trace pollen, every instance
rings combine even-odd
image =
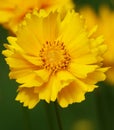
[[[68,66],[70,62],[71,58],[66,48],[65,47],[65,46],[63,42],[56,41],[52,42],[48,42],[48,41],[44,44],[43,45],[43,46],[41,50],[40,51],[40,55],[42,62],[42,67],[50,71],[55,73],[56,72],[59,70],[63,70],[67,69]]]

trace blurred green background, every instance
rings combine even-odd
[[[59,130],[57,124],[56,118],[55,117],[54,104],[52,103],[47,105],[44,101],[40,102],[34,109],[30,110],[21,106],[23,105],[19,103],[14,100],[16,96],[16,90],[18,85],[14,80],[10,80],[8,76],[9,71],[8,66],[4,61],[4,57],[0,54],[0,130]],[[101,86],[94,91],[94,92],[86,94],[86,100],[81,103],[76,103],[72,105],[71,105],[67,108],[63,109],[58,106],[59,107],[61,119],[63,127],[64,130],[114,130],[114,86],[111,86],[103,82],[98,85]],[[96,10],[98,10],[99,5],[104,3],[109,5],[112,9],[114,6],[114,1],[112,0],[73,0],[76,4],[77,9],[87,4],[90,4]],[[2,43],[7,42],[6,37],[8,36],[8,32],[0,26],[0,53],[4,48]]]

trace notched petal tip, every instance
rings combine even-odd
[[[37,104],[39,101],[39,99],[38,94],[34,93],[34,88],[29,88],[31,89],[25,88],[19,88],[18,90],[18,94],[16,98],[15,99],[15,100],[20,102],[21,104],[22,102],[24,107],[28,107],[30,109],[34,108]]]

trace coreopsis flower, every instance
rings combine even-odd
[[[111,67],[107,72],[107,80],[105,80],[109,83],[114,84],[114,57],[113,59],[114,55],[114,35],[113,37],[114,33],[114,11],[113,11],[106,6],[103,6],[99,8],[99,15],[96,14],[91,7],[86,7],[82,9],[81,10],[80,12],[85,16],[83,17],[87,20],[86,21],[88,28],[91,28],[92,26],[97,24],[98,26],[98,28],[95,34],[97,36],[101,34],[105,35],[104,36],[104,43],[107,44],[108,49],[107,50],[105,54],[104,55],[104,65],[107,66],[111,66]],[[91,14],[93,15],[90,15]]]
[[[44,9],[48,11],[57,9],[58,8],[62,8],[60,7],[65,6],[67,8],[73,8],[74,6],[72,2],[72,0],[23,0],[25,1],[21,0],[0,0],[0,23],[4,25],[4,26],[12,31],[13,31],[13,34],[17,29],[17,25],[22,21],[24,17],[27,12],[31,12],[32,10],[36,8],[39,9]]]
[[[103,44],[103,40],[102,35],[96,38],[92,38],[92,33],[86,30],[83,18],[77,13],[73,10],[62,13],[63,12],[56,11],[47,13],[43,10],[39,12],[35,11],[31,14],[27,14],[25,19],[19,27],[15,37],[8,37],[9,44],[5,44],[6,50],[3,51],[3,53],[6,57],[6,61],[10,68],[9,78],[14,79],[20,84],[18,88],[18,94],[15,100],[19,101],[29,108],[33,108],[40,100],[44,100],[48,103],[53,102],[57,100],[61,107],[66,107],[70,104],[83,101],[85,98],[85,93],[93,91],[97,87],[96,83],[105,79],[105,74],[106,68],[102,68],[102,60],[103,60],[102,56],[107,46]]]
[[[85,20],[87,27],[88,30],[91,30],[92,27],[97,26],[98,26],[98,17],[94,9],[91,8],[93,7],[87,6],[83,6],[85,7],[80,8],[79,12],[82,16],[83,14],[83,16],[85,19]],[[97,31],[97,30],[96,29],[96,31]]]
[[[100,20],[99,27],[100,25],[98,32],[99,30],[99,34],[102,33],[104,35],[105,39],[105,43],[107,44],[108,48],[107,52],[104,55],[104,62],[105,66],[111,66],[111,67],[107,72],[107,81],[113,85],[114,85],[114,11],[112,11],[107,7],[101,7],[100,10]]]

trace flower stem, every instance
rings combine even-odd
[[[54,105],[56,117],[59,129],[59,130],[63,130],[61,121],[59,112],[58,107],[58,106],[57,102],[54,102]]]
[[[28,109],[23,107],[22,106],[23,116],[25,126],[25,130],[32,130],[31,125],[30,119],[29,115],[30,117]]]
[[[98,119],[100,130],[107,130],[107,125],[105,124],[107,124],[105,120],[105,116],[103,111],[104,109],[102,105],[101,96],[100,90],[99,90],[95,93],[96,99],[96,105],[97,109]]]
[[[47,116],[47,120],[50,128],[50,130],[54,130],[53,122],[51,121],[53,121],[51,111],[53,110],[50,109],[50,105],[44,102],[45,111]]]
[[[110,90],[111,90],[110,86],[108,85],[107,87],[106,83],[105,83],[98,84],[102,87],[99,87],[99,90],[98,88],[95,94],[96,98],[97,111],[98,113],[100,128],[101,126],[100,130],[105,130],[109,129],[112,130],[113,124],[112,119],[111,119],[113,111],[112,108],[113,106],[112,105],[113,103],[111,102],[113,98],[112,93]]]

